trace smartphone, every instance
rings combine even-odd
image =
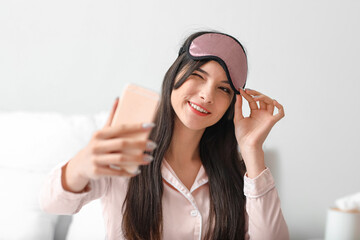
[[[149,122],[153,122],[155,117],[156,112],[158,108],[160,96],[157,92],[148,89],[134,84],[127,84],[123,90],[111,124],[111,126],[116,126],[124,124],[144,123]],[[146,132],[131,134],[124,135],[124,137],[128,137],[145,140],[149,138],[149,131]],[[127,172],[131,173],[135,173],[138,169],[138,165],[136,164],[129,163],[129,165],[123,167]],[[122,169],[118,166],[114,165],[110,165],[111,168],[118,169]],[[126,151],[131,154],[137,153],[134,151]]]

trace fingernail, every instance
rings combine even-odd
[[[115,100],[116,101],[120,98],[118,97],[116,97]]]
[[[152,128],[156,125],[153,123],[143,123],[142,126],[142,128],[147,129]]]
[[[141,173],[141,171],[142,170],[138,169],[132,174],[137,175]]]
[[[118,166],[112,164],[108,165],[111,166],[109,167],[117,170],[121,170],[122,168]]]
[[[244,90],[251,90],[253,89],[247,88]]]
[[[156,143],[152,141],[148,141],[146,144],[146,149],[149,150],[154,150],[157,146],[157,144]]]
[[[143,158],[144,161],[149,162],[153,161],[154,157],[152,155],[148,155],[146,154]]]

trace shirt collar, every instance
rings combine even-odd
[[[170,165],[166,160],[167,159],[163,158],[161,169],[162,176],[168,183],[172,185],[177,189],[179,188],[180,191],[184,191],[184,192],[188,191],[187,189],[177,176],[173,169],[172,169]],[[201,166],[193,184],[190,190],[190,194],[198,188],[207,183],[208,183],[208,177],[202,164],[201,165]]]

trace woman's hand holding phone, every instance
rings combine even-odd
[[[153,156],[143,153],[151,151],[156,148],[156,144],[149,140],[139,139],[126,137],[126,135],[146,132],[150,132],[154,125],[153,123],[138,124],[123,124],[115,126],[111,126],[119,100],[116,99],[109,117],[104,127],[94,133],[88,145],[83,149],[63,167],[62,183],[65,190],[76,192],[80,192],[84,190],[90,179],[97,179],[106,176],[125,176],[132,177],[137,175],[140,171],[133,173],[127,172],[123,167],[131,165],[147,165],[152,161]]]

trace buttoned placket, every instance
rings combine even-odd
[[[194,183],[190,190],[190,192],[185,186],[176,175],[171,168],[171,166],[166,162],[165,162],[170,171],[171,175],[165,174],[163,174],[163,179],[172,186],[179,192],[191,203],[194,208],[195,209],[191,210],[189,214],[193,217],[197,217],[200,219],[196,227],[195,225],[195,234],[199,235],[198,239],[201,240],[202,233],[202,229],[203,221],[202,216],[199,210],[195,200],[192,194],[194,191],[208,182],[208,179],[203,178],[198,180],[198,178],[199,172]]]

